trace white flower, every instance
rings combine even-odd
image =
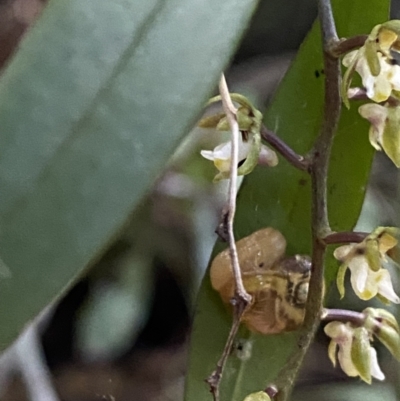
[[[387,100],[391,95],[398,96],[398,94],[391,91],[400,91],[400,67],[394,57],[394,53],[398,52],[399,46],[400,21],[396,20],[392,20],[376,26],[372,30],[370,34],[362,47],[347,54],[343,59],[343,63],[347,68],[342,81],[341,95],[343,100],[347,107],[349,107],[348,96],[348,91],[350,87],[353,74],[356,70],[361,77],[368,97],[376,102],[382,102]]]
[[[400,166],[400,107],[390,107],[387,105],[383,106],[378,104],[366,104],[359,107],[359,111],[360,115],[368,120],[371,124],[369,132],[369,139],[372,146],[377,150],[383,150],[399,169]]]
[[[370,267],[366,255],[354,255],[354,248],[357,244],[347,245],[337,248],[334,253],[334,257],[339,260],[344,262],[344,267],[350,269],[351,273],[351,284],[354,291],[359,298],[363,300],[368,300],[374,297],[378,294],[390,301],[397,304],[400,303],[400,299],[394,291],[389,271],[382,268],[375,272]],[[338,288],[340,285],[338,282]]]
[[[349,68],[355,63],[353,67],[358,72],[362,79],[363,86],[365,87],[367,96],[375,102],[382,102],[387,100],[390,96],[393,90],[400,91],[400,66],[394,63],[392,59],[387,57],[379,52],[376,53],[377,61],[380,67],[380,72],[376,76],[372,73],[367,59],[366,48],[363,47],[358,50],[348,53],[343,59],[343,65]]]
[[[369,384],[371,381],[371,376],[379,380],[384,380],[385,377],[379,366],[376,351],[369,343],[369,335],[365,328],[353,328],[350,323],[345,323],[334,321],[327,324],[324,329],[325,333],[332,339],[329,345],[328,352],[329,357],[335,367],[336,365],[336,352],[339,347],[337,355],[339,363],[342,369],[348,376],[353,377],[359,376]],[[355,342],[355,331],[358,331],[359,338]]]
[[[245,175],[251,172],[258,163],[258,161],[269,166],[277,166],[278,160],[276,153],[265,145],[261,145],[258,138],[254,136],[247,141],[243,140],[242,135],[239,136],[238,160],[239,166],[238,171],[238,175]],[[219,145],[211,151],[207,150],[203,150],[200,152],[203,157],[214,162],[215,167],[221,172],[214,178],[214,181],[229,178],[231,160],[232,142],[230,141]]]
[[[219,145],[213,150],[203,150],[200,152],[203,157],[214,162],[214,164],[219,171],[224,173],[229,173],[230,169],[231,161],[232,141],[228,141]],[[250,151],[251,147],[251,142],[244,142],[240,136],[239,140],[238,157],[238,161],[239,163],[246,159]]]
[[[400,303],[400,299],[394,291],[389,271],[381,267],[382,261],[386,260],[386,253],[396,245],[397,241],[391,234],[387,232],[388,228],[378,228],[372,233],[362,242],[358,244],[351,244],[338,247],[334,252],[334,257],[343,263],[339,270],[337,278],[337,285],[342,298],[344,295],[344,279],[347,268],[351,270],[351,284],[354,291],[359,298],[363,300],[368,300],[378,295],[385,300],[395,303]]]

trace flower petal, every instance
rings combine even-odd
[[[345,262],[348,257],[352,255],[351,254],[354,248],[354,244],[349,244],[351,245],[347,245],[341,246],[339,247],[334,250],[333,254],[335,258],[336,259],[341,262]]]
[[[380,271],[376,273],[378,276],[376,280],[378,281],[378,291],[379,293],[390,301],[394,303],[399,304],[400,303],[400,299],[394,291],[389,271],[385,269],[381,269]]]
[[[371,350],[369,335],[368,330],[364,327],[359,327],[354,329],[353,334],[353,341],[351,351],[351,355],[352,361],[357,370],[359,375],[362,380],[371,385],[372,378],[371,377],[371,359],[370,348]]]
[[[397,245],[398,241],[394,236],[389,233],[385,232],[380,236],[379,241],[379,250],[382,255],[386,254],[388,251]]]
[[[205,158],[212,161],[214,160],[214,152],[209,150],[201,150],[200,154]]]
[[[275,152],[265,145],[261,145],[261,148],[259,156],[260,162],[261,164],[265,164],[269,166],[273,167],[277,165],[279,160],[278,159],[276,152]]]
[[[349,335],[339,343],[338,361],[342,369],[348,376],[353,377],[360,375],[358,371],[354,365],[352,361],[351,355],[352,339],[352,334],[349,329]]]
[[[211,151],[207,150],[203,150],[200,152],[203,157],[209,160],[214,161],[214,164],[221,173],[228,173],[230,170],[231,158],[232,142],[228,141],[220,144]],[[239,141],[238,156],[238,161],[240,162],[246,159],[251,149],[251,142],[244,142],[240,135]],[[223,174],[222,179],[226,176]]]
[[[366,290],[369,273],[369,267],[365,256],[356,256],[351,259],[349,263],[349,267],[351,272],[351,281],[352,287],[358,296]],[[377,288],[375,294],[377,293]]]
[[[342,60],[342,64],[346,67],[349,67],[357,56],[357,54],[359,51],[360,50],[355,50],[348,53],[344,56]]]
[[[344,281],[346,272],[348,267],[345,263],[340,266],[338,271],[337,276],[336,282],[337,286],[340,296],[341,300],[343,298],[345,294],[345,290]]]
[[[368,120],[371,124],[369,135],[369,139],[372,146],[378,150],[382,150],[380,145],[385,126],[385,122],[388,114],[388,111],[386,107],[376,104],[366,104],[359,107],[359,111],[360,115]]]
[[[384,150],[387,155],[399,169],[400,165],[400,111],[399,107],[386,107],[388,111],[388,114],[380,142]]]
[[[376,379],[380,380],[384,380],[385,376],[381,370],[378,362],[376,350],[372,347],[370,349],[370,363],[371,375]]]
[[[331,340],[328,347],[328,354],[329,358],[332,363],[335,368],[336,366],[336,352],[338,344],[333,340]]]
[[[238,158],[239,162],[247,158],[252,148],[252,143],[250,140],[246,142],[244,142],[240,136],[239,142],[238,153]]]
[[[213,151],[214,155],[214,159],[217,158],[219,159],[230,160],[231,156],[231,151],[232,145],[231,141],[226,142],[222,143],[213,149],[215,150]]]
[[[347,375],[353,377],[358,375],[358,372],[353,363],[351,357],[351,350],[353,335],[353,330],[349,324],[345,324],[337,321],[334,321],[329,323],[325,326],[324,330],[327,335],[332,338],[328,351],[329,358],[333,361],[336,350],[336,347],[332,344],[336,344],[339,346],[338,357],[339,362],[342,369]]]

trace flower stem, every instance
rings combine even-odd
[[[305,319],[299,334],[298,347],[280,373],[275,383],[280,391],[277,396],[278,401],[287,401],[290,395],[291,390],[305,355],[311,344],[320,321],[323,297],[324,259],[326,246],[323,240],[331,232],[328,218],[327,201],[327,179],[329,162],[334,135],[337,127],[341,109],[340,90],[340,69],[339,60],[329,53],[329,46],[338,40],[330,0],[319,0],[319,16],[322,30],[324,57],[325,87],[324,117],[320,133],[313,147],[310,168],[312,191],[312,219],[311,223],[313,248],[312,253],[312,270]]]
[[[336,232],[329,234],[323,238],[323,242],[327,245],[333,244],[352,243],[359,243],[363,241],[369,234],[370,233],[360,232]]]
[[[367,95],[365,88],[355,87],[349,89],[349,100],[365,100],[369,101],[371,100]],[[389,96],[389,98],[383,103],[387,103],[390,107],[398,107],[400,104],[400,100],[393,96]]]
[[[368,36],[366,35],[358,35],[345,39],[343,39],[331,44],[328,50],[331,56],[338,58],[349,52],[357,49],[363,46]]]
[[[364,324],[366,317],[364,313],[348,310],[334,309],[330,309],[324,308],[321,314],[321,321],[332,321],[351,322],[357,326],[361,326]]]
[[[224,208],[226,215],[223,216],[222,221],[226,226],[222,231],[227,233],[227,237],[229,245],[229,250],[234,278],[235,284],[235,292],[232,301],[234,308],[233,321],[224,349],[215,369],[206,380],[210,387],[211,392],[215,401],[219,401],[219,388],[222,377],[225,364],[229,355],[240,324],[241,318],[248,305],[251,301],[251,297],[247,292],[244,287],[241,275],[233,229],[233,224],[236,208],[237,172],[238,158],[239,126],[236,117],[236,109],[232,102],[224,75],[222,74],[219,87],[222,103],[232,134],[232,144],[228,201],[226,207]]]
[[[308,173],[310,163],[306,158],[298,154],[291,148],[280,138],[273,132],[269,130],[263,125],[261,129],[261,135],[264,140],[287,160],[291,164],[295,167],[303,171],[307,171]]]

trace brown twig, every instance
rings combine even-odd
[[[273,132],[269,130],[264,126],[262,126],[261,131],[261,135],[264,140],[287,160],[291,164],[295,167],[303,171],[308,171],[310,166],[309,160],[302,156],[298,154],[292,149],[280,138]]]
[[[353,87],[349,89],[348,96],[349,100],[366,100],[370,101],[371,100],[367,95],[366,90],[363,88],[357,87]],[[400,100],[397,98],[393,96],[389,96],[389,97],[385,102],[381,102],[387,104],[392,107],[398,107],[400,104]]]
[[[324,276],[323,269],[326,246],[322,240],[331,232],[328,218],[327,201],[327,179],[328,167],[333,139],[337,126],[341,110],[340,89],[340,69],[339,60],[331,55],[329,51],[331,44],[338,41],[335,24],[332,12],[330,0],[319,0],[319,16],[321,24],[324,54],[325,88],[324,118],[320,133],[311,152],[312,156],[310,168],[312,192],[312,223],[311,221],[313,247],[312,252],[312,273],[310,281],[309,294],[304,323],[301,329],[298,344],[298,349],[293,353],[285,367],[281,371],[276,381],[279,390],[278,399],[284,401],[288,399],[292,387],[305,355],[313,339],[319,325],[323,298],[323,280]]]
[[[226,218],[221,219],[226,222],[226,230],[222,230],[228,234],[229,249],[232,267],[235,283],[235,291],[232,303],[234,307],[233,322],[222,354],[217,364],[216,368],[206,380],[210,387],[210,390],[213,395],[214,401],[219,401],[219,387],[222,377],[225,364],[232,348],[233,342],[239,327],[242,315],[251,301],[251,297],[246,291],[243,285],[233,230],[233,223],[235,214],[236,206],[237,174],[239,137],[240,133],[238,123],[236,117],[236,109],[232,102],[224,75],[222,75],[219,86],[222,103],[232,134],[232,145],[230,171],[230,176],[228,202],[226,208]]]
[[[370,233],[360,232],[334,232],[336,233],[331,233],[326,236],[322,239],[325,245],[335,244],[350,243],[359,243],[363,241],[369,234]]]
[[[333,57],[338,58],[349,52],[357,49],[363,46],[368,36],[366,35],[358,35],[346,39],[342,39],[336,42],[331,43],[328,49],[329,54]]]
[[[361,326],[365,323],[366,315],[362,313],[349,310],[333,309],[329,309],[325,308],[322,312],[320,317],[322,321],[332,321],[351,322],[357,326]]]

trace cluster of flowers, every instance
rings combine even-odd
[[[371,383],[371,376],[382,381],[385,377],[379,366],[376,351],[370,344],[374,336],[386,346],[396,359],[400,360],[400,331],[395,318],[388,311],[381,309],[368,308],[363,311],[365,319],[362,325],[349,322],[345,323],[337,321],[330,322],[325,327],[325,333],[332,339],[328,351],[329,356],[334,366],[336,362],[336,351],[339,347],[338,358],[342,370],[349,376],[358,376],[367,383]],[[369,300],[376,296],[386,304],[392,303],[400,304],[400,299],[394,291],[390,274],[383,266],[390,261],[388,257],[394,249],[398,242],[395,237],[399,235],[399,229],[391,227],[379,227],[358,244],[351,244],[338,247],[334,252],[334,257],[342,263],[337,276],[337,284],[340,295],[344,297],[344,277],[348,268],[351,273],[351,284],[354,291],[361,300]]]
[[[342,82],[342,99],[348,108],[350,99],[359,92],[359,88],[350,88],[353,76],[356,71],[361,77],[363,86],[367,97],[376,103],[367,103],[359,107],[359,113],[371,123],[369,138],[371,145],[377,150],[383,150],[398,168],[400,167],[400,55],[400,20],[392,20],[374,27],[364,45],[359,49],[348,53],[342,60],[347,69]]]
[[[369,139],[372,146],[377,150],[383,150],[396,166],[400,168],[400,37],[400,20],[392,20],[374,27],[363,46],[359,49],[348,53],[342,61],[347,68],[342,81],[341,95],[345,105],[349,108],[349,100],[359,92],[360,88],[350,88],[355,71],[360,75],[366,96],[374,102],[359,106],[359,114],[370,122]],[[340,366],[348,376],[358,376],[367,383],[371,383],[371,376],[381,381],[385,377],[379,366],[375,349],[370,344],[374,336],[382,342],[396,358],[400,361],[400,339],[399,328],[395,318],[388,312],[382,309],[367,308],[363,312],[366,318],[362,326],[349,322],[345,323],[337,321],[331,322],[325,326],[325,333],[332,339],[328,351],[330,358],[335,366],[337,347]],[[397,244],[398,228],[380,227],[370,234],[362,243],[346,245],[335,249],[334,257],[342,263],[337,276],[337,284],[340,295],[344,296],[344,277],[348,268],[351,273],[351,285],[357,296],[364,301],[376,297],[386,304],[393,303],[400,304],[400,299],[394,291],[390,274],[383,266],[388,260],[387,256]]]
[[[370,122],[369,139],[372,146],[377,150],[383,150],[396,166],[400,169],[400,20],[394,20],[375,26],[362,47],[347,54],[342,61],[347,68],[342,81],[341,94],[343,102],[349,108],[349,100],[361,92],[374,102],[359,106],[359,114]],[[325,326],[325,332],[331,339],[328,351],[329,357],[335,366],[337,358],[342,369],[348,376],[358,376],[367,383],[371,383],[372,377],[382,381],[385,377],[379,366],[376,350],[370,345],[374,338],[379,340],[391,353],[400,362],[400,329],[394,316],[384,309],[368,308],[363,311],[363,321],[353,322],[332,321]],[[399,304],[400,299],[394,290],[389,271],[384,267],[398,242],[399,230],[392,227],[379,227],[370,234],[360,243],[338,247],[334,252],[334,257],[341,262],[337,278],[337,287],[342,298],[345,292],[344,281],[346,272],[350,269],[352,289],[361,300],[369,300],[376,297],[386,304],[394,303]],[[237,115],[239,129],[242,134],[239,143],[239,164],[238,175],[249,174],[259,162],[274,167],[278,162],[277,154],[261,142],[262,114],[244,97],[238,94],[231,94],[232,100],[239,104]],[[232,145],[230,141],[221,144],[211,151],[201,150],[202,156],[214,162],[219,172],[213,181],[229,178]],[[215,128],[220,131],[226,131],[230,128],[224,113],[203,118],[198,125],[205,128]],[[244,401],[269,401],[270,397],[264,392],[257,392],[249,395]],[[364,89],[350,87],[356,71],[360,75]],[[211,103],[220,100],[218,96],[210,100]]]

